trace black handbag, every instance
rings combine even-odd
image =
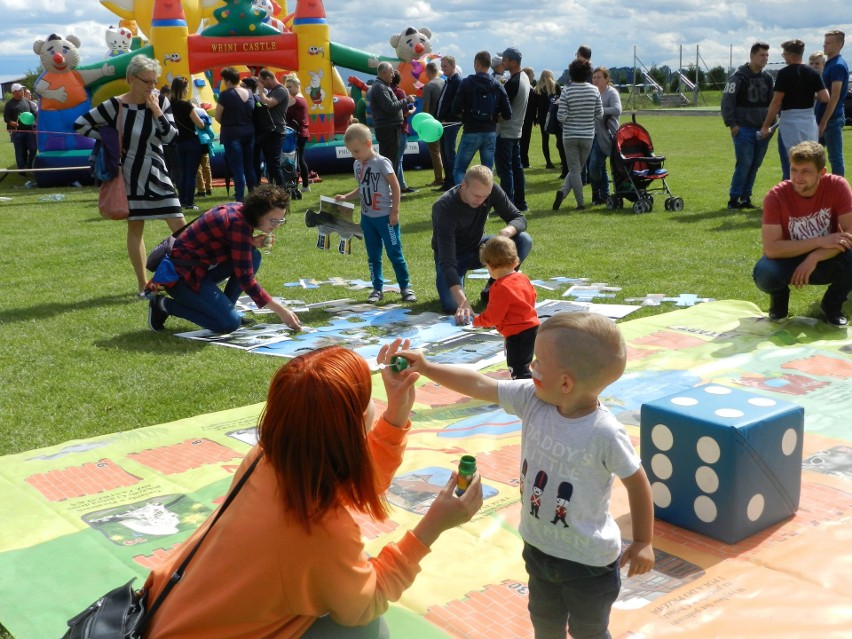
[[[562,130],[562,126],[557,117],[559,105],[559,95],[550,98],[550,102],[549,104],[545,122],[544,131],[549,134],[554,135],[560,134]]]
[[[124,585],[110,591],[67,622],[69,628],[62,639],[140,639],[148,622],[171,590],[182,578],[187,566],[212,528],[237,495],[256,466],[262,456],[262,451],[251,465],[222,505],[207,530],[180,566],[170,577],[154,604],[146,612],[147,594],[145,590],[134,590],[132,586],[134,578]]]

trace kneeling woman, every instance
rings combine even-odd
[[[370,372],[364,358],[341,347],[329,347],[292,359],[273,377],[259,427],[259,442],[246,456],[233,479],[232,488],[260,455],[260,461],[222,517],[210,529],[210,518],[161,565],[153,570],[146,583],[150,602],[155,602],[167,581],[209,527],[210,531],[179,580],[154,613],[143,636],[147,639],[198,637],[221,639],[228,637],[287,639],[291,638],[362,639],[389,636],[381,615],[412,584],[422,559],[442,532],[469,521],[482,505],[482,490],[478,473],[460,498],[453,495],[457,474],[453,473],[417,526],[370,558],[365,551],[359,519],[385,520],[389,507],[383,496],[403,458],[418,374],[411,371],[395,373],[387,366],[381,372],[387,398],[385,412],[375,420]],[[409,343],[398,340],[382,347],[376,360],[388,365],[395,352]]]
[[[176,239],[170,256],[179,277],[177,283],[169,289],[170,298],[160,295],[150,299],[149,324],[154,331],[160,331],[169,315],[181,317],[217,333],[230,333],[240,328],[240,315],[234,307],[242,291],[248,294],[259,308],[268,307],[287,325],[296,329],[300,328],[299,319],[294,313],[273,299],[258,283],[255,278],[262,257],[259,249],[267,237],[284,221],[289,203],[289,193],[273,185],[263,185],[247,196],[244,203],[229,203],[212,208],[187,226]],[[225,290],[219,289],[219,283],[226,280]],[[254,235],[256,229],[260,234]]]

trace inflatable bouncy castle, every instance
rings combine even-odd
[[[351,161],[339,137],[351,121],[356,105],[336,67],[373,74],[380,61],[387,60],[399,68],[403,78],[402,87],[407,93],[420,94],[426,61],[438,57],[431,53],[431,31],[409,27],[389,39],[398,57],[383,57],[332,42],[323,0],[297,0],[292,14],[275,0],[208,0],[101,0],[102,4],[120,18],[119,28],[109,27],[106,38],[109,49],[104,60],[81,66],[81,42],[73,35],[52,34],[33,45],[45,72],[38,78],[35,89],[41,103],[38,124],[38,154],[35,168],[85,167],[93,141],[74,135],[72,125],[77,116],[108,98],[127,91],[126,67],[132,57],[141,53],[159,61],[163,68],[162,84],[169,84],[174,76],[190,77],[193,96],[201,104],[214,104],[218,86],[218,70],[227,66],[243,67],[253,74],[263,67],[274,70],[279,77],[290,72],[298,73],[309,108],[311,140],[307,152],[308,162],[316,171],[335,172],[351,169]],[[38,186],[53,186],[75,182],[92,183],[88,170],[80,169],[37,173]],[[414,152],[406,154],[406,164],[429,164],[425,144],[415,144]]]

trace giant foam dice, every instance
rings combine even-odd
[[[794,514],[798,507],[800,495],[804,409],[797,405],[718,385],[703,385],[642,405],[640,432],[641,460],[650,480],[656,518],[732,544]]]

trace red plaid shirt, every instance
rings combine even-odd
[[[176,240],[172,252],[178,274],[194,291],[199,291],[201,282],[210,268],[229,261],[233,264],[234,275],[238,278],[242,289],[261,309],[273,298],[256,282],[252,261],[252,239],[254,231],[243,216],[241,203],[228,203],[212,208],[189,225]],[[182,267],[177,264],[182,261],[195,263],[193,267]]]

